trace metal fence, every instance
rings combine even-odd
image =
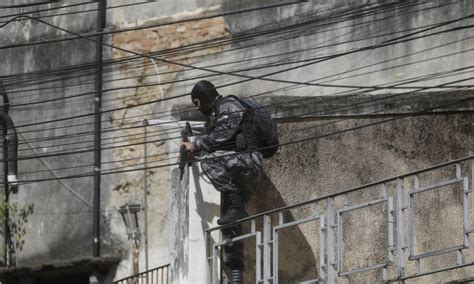
[[[348,281],[365,273],[373,273],[371,281],[395,282],[466,267],[474,264],[474,251],[470,249],[469,242],[473,237],[474,227],[472,220],[474,212],[474,155],[403,175],[342,191],[338,193],[273,210],[249,217],[240,222],[244,230],[241,235],[231,239],[222,239],[221,226],[205,230],[206,237],[208,268],[208,283],[219,283],[222,279],[221,270],[222,248],[234,242],[244,242],[246,247],[244,255],[246,259],[246,279],[250,276],[253,283],[296,283],[314,283],[319,282],[332,283]],[[297,258],[291,259],[290,253],[309,254],[315,260],[314,271],[300,278],[293,273],[292,280],[285,276],[285,268],[298,272],[298,267],[289,268],[279,262],[289,263]],[[282,238],[285,232],[296,229],[304,237],[297,239],[295,234]],[[291,246],[302,248],[301,239],[308,243],[303,251],[293,252]],[[358,251],[358,246],[378,249]]]
[[[138,274],[127,277],[114,282],[114,284],[166,284],[170,283],[170,264],[162,266],[146,271],[142,272]]]

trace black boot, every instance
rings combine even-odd
[[[218,225],[223,225],[232,223],[238,220],[243,218],[248,217],[248,214],[244,211],[242,201],[242,197],[240,193],[236,192],[226,192],[224,195],[224,201],[227,208],[224,215],[219,219],[217,221]]]
[[[229,277],[229,284],[242,284],[243,282],[242,270],[238,269],[232,269],[234,270],[230,270]]]

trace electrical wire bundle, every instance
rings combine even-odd
[[[108,125],[102,128],[101,152],[118,151],[144,145],[143,115],[126,115],[129,110],[151,107],[146,118],[168,120],[159,127],[150,128],[147,133],[147,145],[179,140],[181,130],[174,116],[194,111],[189,107],[153,109],[158,104],[168,104],[188,96],[189,86],[202,79],[218,82],[217,88],[223,94],[238,87],[246,90],[258,83],[263,91],[246,93],[246,97],[269,98],[293,92],[306,95],[269,100],[265,107],[273,116],[285,120],[285,113],[298,113],[291,118],[326,116],[341,118],[310,128],[319,130],[320,134],[280,142],[283,147],[336,135],[402,119],[415,115],[426,114],[453,109],[468,109],[474,97],[470,92],[473,86],[472,70],[474,62],[466,62],[457,68],[445,69],[388,80],[375,84],[365,79],[391,73],[425,64],[438,64],[444,60],[473,57],[468,43],[473,41],[473,37],[459,37],[460,32],[472,29],[473,14],[465,14],[448,20],[434,19],[421,26],[385,26],[379,24],[426,13],[434,13],[466,3],[452,0],[441,3],[437,1],[411,2],[401,1],[363,5],[357,8],[343,7],[315,10],[309,9],[311,3],[295,1],[257,6],[244,9],[226,5],[229,10],[206,13],[200,16],[139,26],[88,33],[76,32],[53,23],[53,19],[97,12],[93,2],[65,5],[49,4],[50,8],[42,8],[43,2],[37,6],[17,5],[8,8],[23,9],[19,12],[0,16],[0,30],[27,22],[55,32],[59,36],[16,43],[1,44],[0,51],[6,52],[42,48],[79,42],[93,46],[99,44],[105,49],[128,55],[118,58],[103,59],[101,66],[104,78],[102,122]],[[54,113],[42,119],[21,116],[14,125],[20,135],[18,160],[22,163],[82,157],[77,165],[26,171],[21,173],[20,184],[27,184],[89,178],[95,175],[93,163],[87,161],[95,150],[93,125],[95,112],[83,103],[94,98],[95,73],[99,66],[92,60],[40,70],[0,75],[0,79],[10,100],[10,114],[40,109],[42,113]],[[292,16],[219,37],[148,53],[142,53],[127,47],[116,45],[109,39],[115,35],[223,17],[230,19],[267,11],[279,11],[287,7],[294,7],[301,14],[303,5],[307,9],[303,15]],[[364,109],[376,109],[370,115],[382,114],[389,110],[377,106],[395,99],[407,100],[428,93],[440,104],[413,111],[381,118],[366,124],[331,132],[327,126],[349,120],[340,114],[357,113]],[[101,176],[176,166],[177,150],[148,156],[154,160],[145,165],[142,156],[102,162]],[[382,53],[414,43],[431,39],[438,44],[407,52],[393,54],[374,60],[371,56],[377,52]],[[310,72],[332,63],[336,66],[348,58],[358,58],[352,66],[321,72],[312,77]],[[136,89],[146,89],[148,100],[140,100],[132,105],[123,105],[124,101],[136,99]],[[106,7],[110,11],[125,7],[158,4],[148,1]],[[363,98],[355,102],[321,109],[316,106],[349,100],[354,98]],[[62,107],[78,105],[78,111],[64,113],[57,112]],[[467,95],[448,101],[441,99],[455,92]],[[159,74],[137,74],[148,68],[162,70]],[[176,86],[171,94],[164,96],[162,87],[171,85]],[[308,127],[293,128],[290,133],[305,133]],[[108,39],[101,42],[97,40],[99,34]],[[304,80],[293,79],[305,72]],[[214,53],[202,52],[218,47]],[[163,77],[173,78],[169,80],[158,80]],[[115,120],[122,115],[120,123]]]

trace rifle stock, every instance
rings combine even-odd
[[[183,177],[185,169],[186,163],[191,167],[192,163],[187,161],[189,161],[188,152],[185,146],[183,144],[180,148],[180,161],[179,165],[180,173],[179,180],[181,181]],[[189,122],[186,122],[185,128],[184,129],[181,134],[182,138],[182,142],[189,142],[189,137],[193,135],[193,133]]]

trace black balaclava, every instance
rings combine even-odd
[[[210,81],[202,80],[196,83],[191,92],[191,98],[194,104],[194,99],[199,99],[200,103],[200,110],[203,114],[207,116],[211,114],[216,100],[219,95],[214,85]]]

